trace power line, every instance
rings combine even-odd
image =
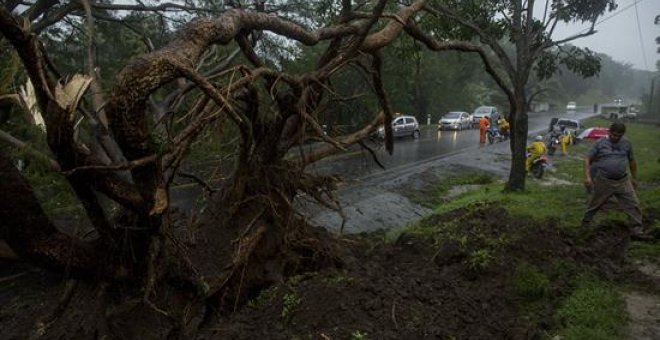
[[[613,14],[598,21],[596,23],[594,26],[597,26],[603,23],[608,20],[609,20],[622,13],[634,6],[635,6],[635,10],[637,10],[637,4],[645,0],[635,0],[637,1],[633,1],[633,3],[613,13]],[[586,31],[589,29],[585,30]]]
[[[640,41],[640,46],[644,63],[645,69],[649,69],[646,55],[645,50],[644,42],[642,34],[641,27],[638,10],[637,3],[638,2],[634,2],[635,7],[636,21],[637,19],[638,34]]]

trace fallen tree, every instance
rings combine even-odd
[[[337,179],[307,174],[306,166],[362,140],[392,117],[381,77],[380,50],[392,42],[403,30],[403,24],[423,7],[425,1],[416,1],[387,13],[385,0],[358,11],[346,0],[333,23],[313,30],[268,13],[261,0],[250,8],[238,7],[196,19],[186,24],[168,44],[133,59],[116,77],[104,100],[101,80],[95,70],[93,21],[107,19],[107,10],[163,11],[169,4],[153,8],[82,1],[62,5],[55,1],[39,1],[25,9],[11,1],[0,7],[0,31],[18,55],[34,88],[34,96],[46,126],[46,137],[53,167],[65,178],[81,204],[97,237],[84,240],[58,230],[41,208],[31,187],[5,154],[0,157],[0,190],[11,195],[0,211],[0,230],[3,239],[19,256],[49,270],[68,273],[72,279],[93,282],[97,297],[94,335],[116,336],[118,317],[125,322],[136,309],[168,323],[167,336],[187,337],[211,317],[234,311],[265,286],[298,272],[338,263],[332,239],[310,230],[292,204],[297,194],[305,193],[331,208],[339,208],[332,193]],[[234,167],[221,184],[195,231],[198,244],[187,242],[187,231],[171,217],[169,190],[193,142],[206,128],[231,125],[238,137]],[[332,76],[350,65],[356,65],[367,74],[381,107],[369,123],[349,135],[327,137],[316,118],[324,103],[336,95],[332,89]],[[73,79],[62,76],[43,47],[39,34],[67,16],[79,16],[87,28],[87,74],[74,97],[62,95],[62,89],[71,86]],[[306,46],[328,44],[314,69],[294,75],[279,69],[255,50],[265,30]],[[219,61],[211,73],[199,71],[214,46],[236,44],[237,52]],[[311,138],[322,141],[325,145],[292,158],[288,152]],[[35,335],[46,335],[57,313],[38,322]],[[60,311],[70,300],[76,285],[72,283],[55,311]],[[176,127],[159,125],[164,116],[175,114]],[[391,126],[386,123],[386,148],[392,151]],[[109,198],[120,212],[111,211],[100,196]],[[235,61],[238,54],[244,62]]]

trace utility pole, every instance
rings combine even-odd
[[[653,99],[655,94],[655,90],[654,85],[655,85],[655,81],[660,75],[657,75],[653,77],[651,81],[651,85],[649,97],[648,114],[652,114],[654,112],[653,109]]]

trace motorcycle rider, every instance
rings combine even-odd
[[[504,116],[500,117],[498,121],[497,121],[500,132],[505,138],[508,138],[509,136],[509,132],[510,126],[508,122]]]
[[[534,141],[531,145],[527,147],[528,155],[526,159],[525,169],[527,173],[530,171],[534,161],[546,153],[547,149],[542,136],[536,136]]]

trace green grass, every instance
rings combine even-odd
[[[583,212],[582,208],[586,201],[586,194],[583,187],[578,182],[571,185],[545,186],[536,181],[528,181],[526,192],[507,193],[503,192],[502,184],[497,183],[486,185],[479,189],[466,193],[447,203],[436,207],[434,212],[438,214],[446,213],[459,208],[468,207],[477,203],[500,202],[513,216],[531,216],[538,219],[558,219],[558,223],[563,227],[578,226]]]
[[[550,280],[538,267],[525,263],[519,265],[514,276],[514,288],[517,294],[523,297],[533,300],[546,296],[550,290]]]
[[[436,199],[445,196],[449,189],[457,185],[475,183],[474,175],[448,178],[434,187],[432,194],[435,198],[434,215],[406,228],[404,232],[420,234],[428,237],[438,245],[453,241],[468,257],[468,264],[476,268],[487,266],[502,244],[516,235],[501,235],[505,238],[499,244],[494,235],[480,235],[475,243],[474,235],[463,235],[458,227],[459,220],[445,220],[436,217],[462,208],[466,214],[485,203],[496,203],[504,207],[512,216],[530,218],[538,221],[553,220],[558,227],[574,233],[577,241],[593,231],[580,228],[581,219],[588,196],[583,186],[583,156],[594,143],[583,142],[569,147],[567,158],[557,155],[552,158],[553,169],[547,172],[543,180],[528,178],[525,192],[503,193],[503,184],[492,181],[480,183],[481,187],[455,197],[449,201]],[[548,305],[560,306],[555,315],[559,326],[552,332],[564,339],[621,339],[627,323],[627,316],[620,288],[592,277],[578,276],[586,269],[559,260],[546,272],[531,264],[524,263],[518,266],[513,274],[512,285],[517,294],[526,300],[520,304],[522,316],[535,320]],[[642,208],[651,219],[647,221],[652,233],[660,235],[660,187],[660,163],[656,146],[660,144],[660,127],[626,122],[627,130],[626,137],[632,142],[638,166],[639,194]],[[632,242],[627,257],[659,262],[660,257],[660,243],[646,243]],[[575,288],[561,301],[549,293],[553,285],[566,279],[575,281]],[[619,212],[602,212],[597,215],[596,225],[604,219],[628,221],[628,217]],[[603,119],[590,119],[585,122],[585,126],[609,126],[610,122]],[[470,248],[474,244],[482,244],[481,248]],[[392,233],[391,238],[400,234],[400,230]]]
[[[572,294],[564,302],[559,309],[557,315],[562,326],[558,335],[563,339],[570,340],[574,339],[578,340],[596,340],[621,339],[624,332],[627,319],[623,298],[616,288],[606,283],[591,278],[581,278]]]

